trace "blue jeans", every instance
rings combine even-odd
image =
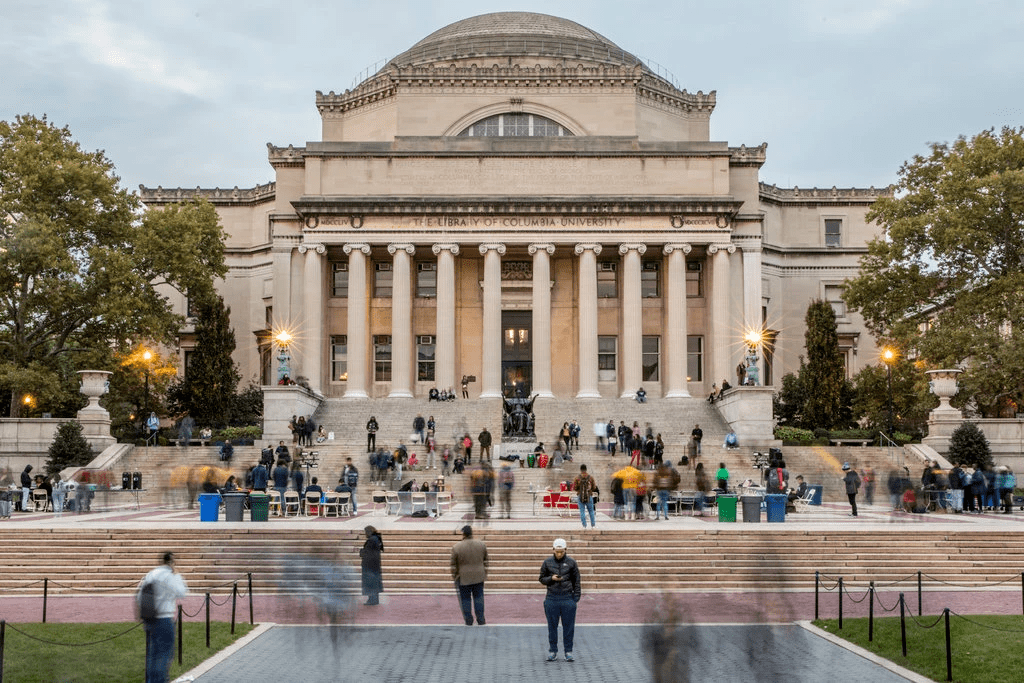
[[[586,520],[586,515],[589,510],[591,526],[596,528],[595,513],[595,508],[593,498],[589,498],[586,502],[580,501],[578,505],[580,513],[581,523],[585,529],[587,525]]]
[[[558,653],[558,624],[561,619],[564,652],[568,653],[572,652],[573,644],[576,609],[577,605],[573,597],[569,596],[554,597],[548,596],[543,603],[548,626],[549,652]]]
[[[658,505],[656,517],[664,516],[667,520],[668,516],[668,508],[669,490],[657,490],[658,500]]]
[[[170,618],[160,618],[144,622],[147,640],[146,663],[146,683],[166,683],[173,654],[175,637],[174,628],[174,620]]]
[[[632,488],[623,490],[625,506],[625,513],[627,517],[635,516],[636,489]]]
[[[458,585],[460,604],[466,625],[473,625],[473,611],[475,610],[477,623],[481,625],[485,624],[484,609],[484,582],[468,585]],[[471,611],[471,600],[473,609]]]
[[[351,487],[352,489],[350,493],[350,503],[352,512],[354,515],[357,511],[356,487]]]

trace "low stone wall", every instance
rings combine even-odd
[[[772,400],[773,392],[772,387],[756,387],[742,386],[730,388],[715,403],[721,415],[736,433],[741,447],[764,448],[781,445],[780,441],[775,440],[773,435],[774,425]]]
[[[290,444],[292,439],[291,433],[288,429],[288,423],[292,416],[311,416],[323,401],[324,396],[298,385],[262,387],[264,402],[263,441],[273,442],[284,440]]]
[[[35,418],[1,418],[0,423],[0,467],[7,468],[17,477],[27,464],[33,465],[34,473],[42,473],[48,456],[48,449],[60,424],[70,421],[72,418],[51,419]]]

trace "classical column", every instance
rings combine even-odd
[[[273,311],[273,326],[272,335],[285,328],[291,327],[292,321],[290,307],[292,267],[291,269],[292,249],[291,244],[285,245],[275,244],[272,249],[274,292],[272,301]]]
[[[411,244],[388,244],[388,252],[393,255],[392,306],[392,369],[390,398],[412,398],[412,344],[411,297],[411,257],[415,252],[415,247]]]
[[[743,243],[741,247],[742,252],[743,284],[743,310],[744,314],[743,323],[743,335],[753,331],[759,334],[763,331],[762,298],[761,249],[760,240]],[[763,348],[758,349],[759,384],[763,384]]]
[[[577,398],[600,398],[598,387],[598,331],[597,308],[597,265],[596,258],[601,252],[602,248],[600,244],[577,244],[574,249],[574,253],[579,256],[579,355],[578,362],[579,384]]]
[[[327,248],[322,244],[301,244],[298,251],[305,254],[304,290],[306,301],[304,316],[304,332],[300,337],[300,344],[305,347],[302,368],[310,387],[314,392],[322,393],[323,382],[322,371],[325,348],[323,327],[324,313],[324,296],[323,265]]]
[[[619,253],[623,256],[622,317],[622,370],[621,398],[634,398],[638,387],[642,386],[642,351],[643,317],[641,289],[641,258],[646,250],[645,244],[620,244]]]
[[[479,244],[479,251],[484,257],[483,310],[482,340],[481,387],[480,398],[488,398],[501,397],[501,262],[500,257],[506,253],[506,245],[499,243]]]
[[[459,244],[434,244],[431,249],[437,257],[436,331],[435,361],[436,373],[436,386],[445,389],[454,388],[456,384],[455,371],[455,289],[454,256],[459,254]]]
[[[551,290],[550,257],[555,251],[554,244],[529,244],[528,251],[533,257],[532,331],[533,337],[532,380],[533,392],[542,397],[552,397],[551,332]]]
[[[736,379],[731,363],[733,356],[731,345],[734,340],[730,330],[730,254],[735,253],[735,244],[711,244],[706,251],[713,256],[712,271],[711,331],[712,337],[709,350],[711,361],[708,366],[714,370],[710,380],[714,383],[721,383],[723,379],[728,379],[731,385],[735,385]]]
[[[369,244],[344,244],[343,251],[349,256],[347,314],[347,368],[348,376],[344,398],[368,399],[367,346],[368,294],[366,268],[366,258],[371,252]]]
[[[662,251],[668,258],[665,290],[666,308],[666,321],[661,352],[664,369],[664,397],[669,398],[690,397],[687,382],[688,350],[687,317],[686,272],[685,255],[691,252],[691,244],[665,244]]]

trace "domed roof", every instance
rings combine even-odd
[[[442,62],[457,58],[521,56],[537,56],[578,59],[617,66],[633,66],[641,62],[637,57],[625,51],[603,36],[573,21],[544,14],[523,12],[497,12],[473,17],[453,23],[429,35],[401,54],[390,60],[389,65],[402,67]]]

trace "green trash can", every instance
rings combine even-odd
[[[254,522],[267,522],[269,519],[269,504],[270,496],[264,493],[249,493],[250,505],[250,519]]]
[[[788,496],[783,494],[768,494],[766,497],[766,512],[767,522],[772,523],[785,523],[785,518],[786,505],[788,500]]]
[[[225,508],[225,521],[232,522],[243,522],[243,511],[246,494],[242,493],[226,493],[223,495]]]
[[[737,495],[726,494],[717,496],[718,514],[718,521],[723,522],[736,522]]]
[[[221,498],[220,494],[214,493],[199,494],[198,498],[200,509],[200,521],[205,522],[216,522],[219,518],[219,507]]]
[[[534,468],[536,464],[536,454],[532,453],[527,456],[527,466],[530,468]]]

